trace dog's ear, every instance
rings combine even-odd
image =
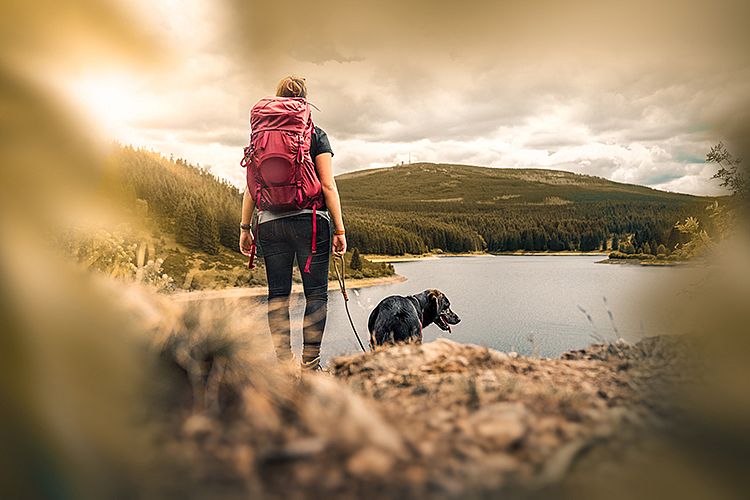
[[[424,323],[427,324],[431,323],[437,317],[440,310],[439,297],[439,293],[435,290],[430,290],[427,296],[427,304],[424,310]]]
[[[433,289],[430,293],[431,300],[435,300],[436,314],[440,314],[443,310],[445,306],[446,299],[444,294],[439,290]]]

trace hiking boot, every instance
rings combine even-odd
[[[289,373],[293,375],[299,376],[300,367],[298,365],[296,356],[292,353],[290,358],[281,360],[277,360],[282,371]]]
[[[322,371],[322,368],[320,364],[320,355],[308,361],[301,361],[301,369],[303,373],[318,372]]]

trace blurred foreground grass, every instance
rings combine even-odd
[[[420,469],[407,466],[419,452],[411,447],[398,413],[378,402],[383,395],[321,375],[299,382],[270,361],[267,346],[253,334],[262,318],[229,304],[176,304],[143,288],[84,272],[69,263],[53,244],[72,227],[90,224],[96,227],[121,219],[100,189],[107,172],[100,145],[79,128],[77,116],[43,86],[45,65],[94,63],[102,53],[126,54],[137,61],[147,44],[109,3],[79,0],[71,3],[7,1],[0,17],[0,147],[0,309],[4,325],[0,341],[0,494],[3,498],[218,497],[370,495],[398,492],[424,495],[436,491]],[[644,461],[629,444],[620,456],[606,458],[620,472],[607,484],[597,480],[598,467],[583,470],[572,497],[659,498],[675,494],[688,498],[739,498],[747,491],[746,458],[750,450],[750,362],[750,306],[749,242],[744,226],[711,257],[708,277],[683,296],[662,298],[683,305],[684,314],[671,327],[671,332],[687,335],[700,347],[695,382],[663,396],[675,402],[664,426],[649,429],[660,445]],[[475,460],[477,474],[437,490],[442,496],[459,496],[488,478],[481,470],[503,468],[513,461],[506,456],[473,455],[471,446],[458,446],[458,461]],[[527,363],[539,367],[544,398],[553,395],[573,416],[585,410],[574,386],[558,392],[542,360]],[[477,367],[450,356],[438,365],[436,388],[454,374]],[[438,388],[423,413],[425,430],[434,418],[450,421],[455,415],[442,415]],[[496,425],[494,412],[484,412],[481,430],[498,441],[508,428]],[[468,381],[457,394],[466,397],[469,412],[481,412],[482,400]],[[564,494],[567,490],[540,491],[532,488],[515,492],[524,496]],[[367,356],[389,364],[395,359],[386,351]],[[396,483],[390,473],[395,465],[409,483]],[[386,391],[407,380],[382,379]],[[521,405],[530,393],[520,392]],[[518,422],[504,413],[504,422]]]

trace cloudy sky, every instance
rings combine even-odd
[[[722,192],[710,177],[715,168],[702,162],[709,147],[731,133],[748,110],[750,69],[747,2],[719,1],[642,2],[484,1],[289,1],[270,3],[235,0],[138,0],[132,14],[157,52],[158,63],[145,68],[91,65],[62,76],[60,86],[87,112],[91,124],[108,137],[188,159],[241,186],[245,175],[238,162],[248,139],[247,114],[254,101],[273,92],[279,78],[290,73],[307,78],[316,123],[328,132],[335,154],[336,173],[411,161],[447,162],[498,167],[540,167],[566,170],[674,191],[701,194]]]

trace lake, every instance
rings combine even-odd
[[[662,297],[678,295],[699,279],[699,271],[691,268],[596,264],[604,256],[596,255],[574,256],[492,256],[488,255],[418,260],[394,264],[397,273],[408,278],[403,282],[350,290],[350,311],[364,344],[368,344],[367,318],[374,307],[385,296],[414,294],[428,288],[438,288],[450,298],[452,308],[463,320],[452,328],[452,333],[444,332],[432,324],[423,331],[425,343],[443,337],[459,342],[476,344],[500,350],[545,357],[556,357],[568,350],[582,348],[602,340],[613,341],[621,338],[630,341],[666,332],[661,324],[667,314],[649,315],[647,306]],[[360,352],[345,313],[343,299],[334,281],[330,286],[329,313],[322,351],[324,362],[333,356]],[[300,295],[292,299],[293,347],[298,354],[301,349],[301,319],[305,303]]]

